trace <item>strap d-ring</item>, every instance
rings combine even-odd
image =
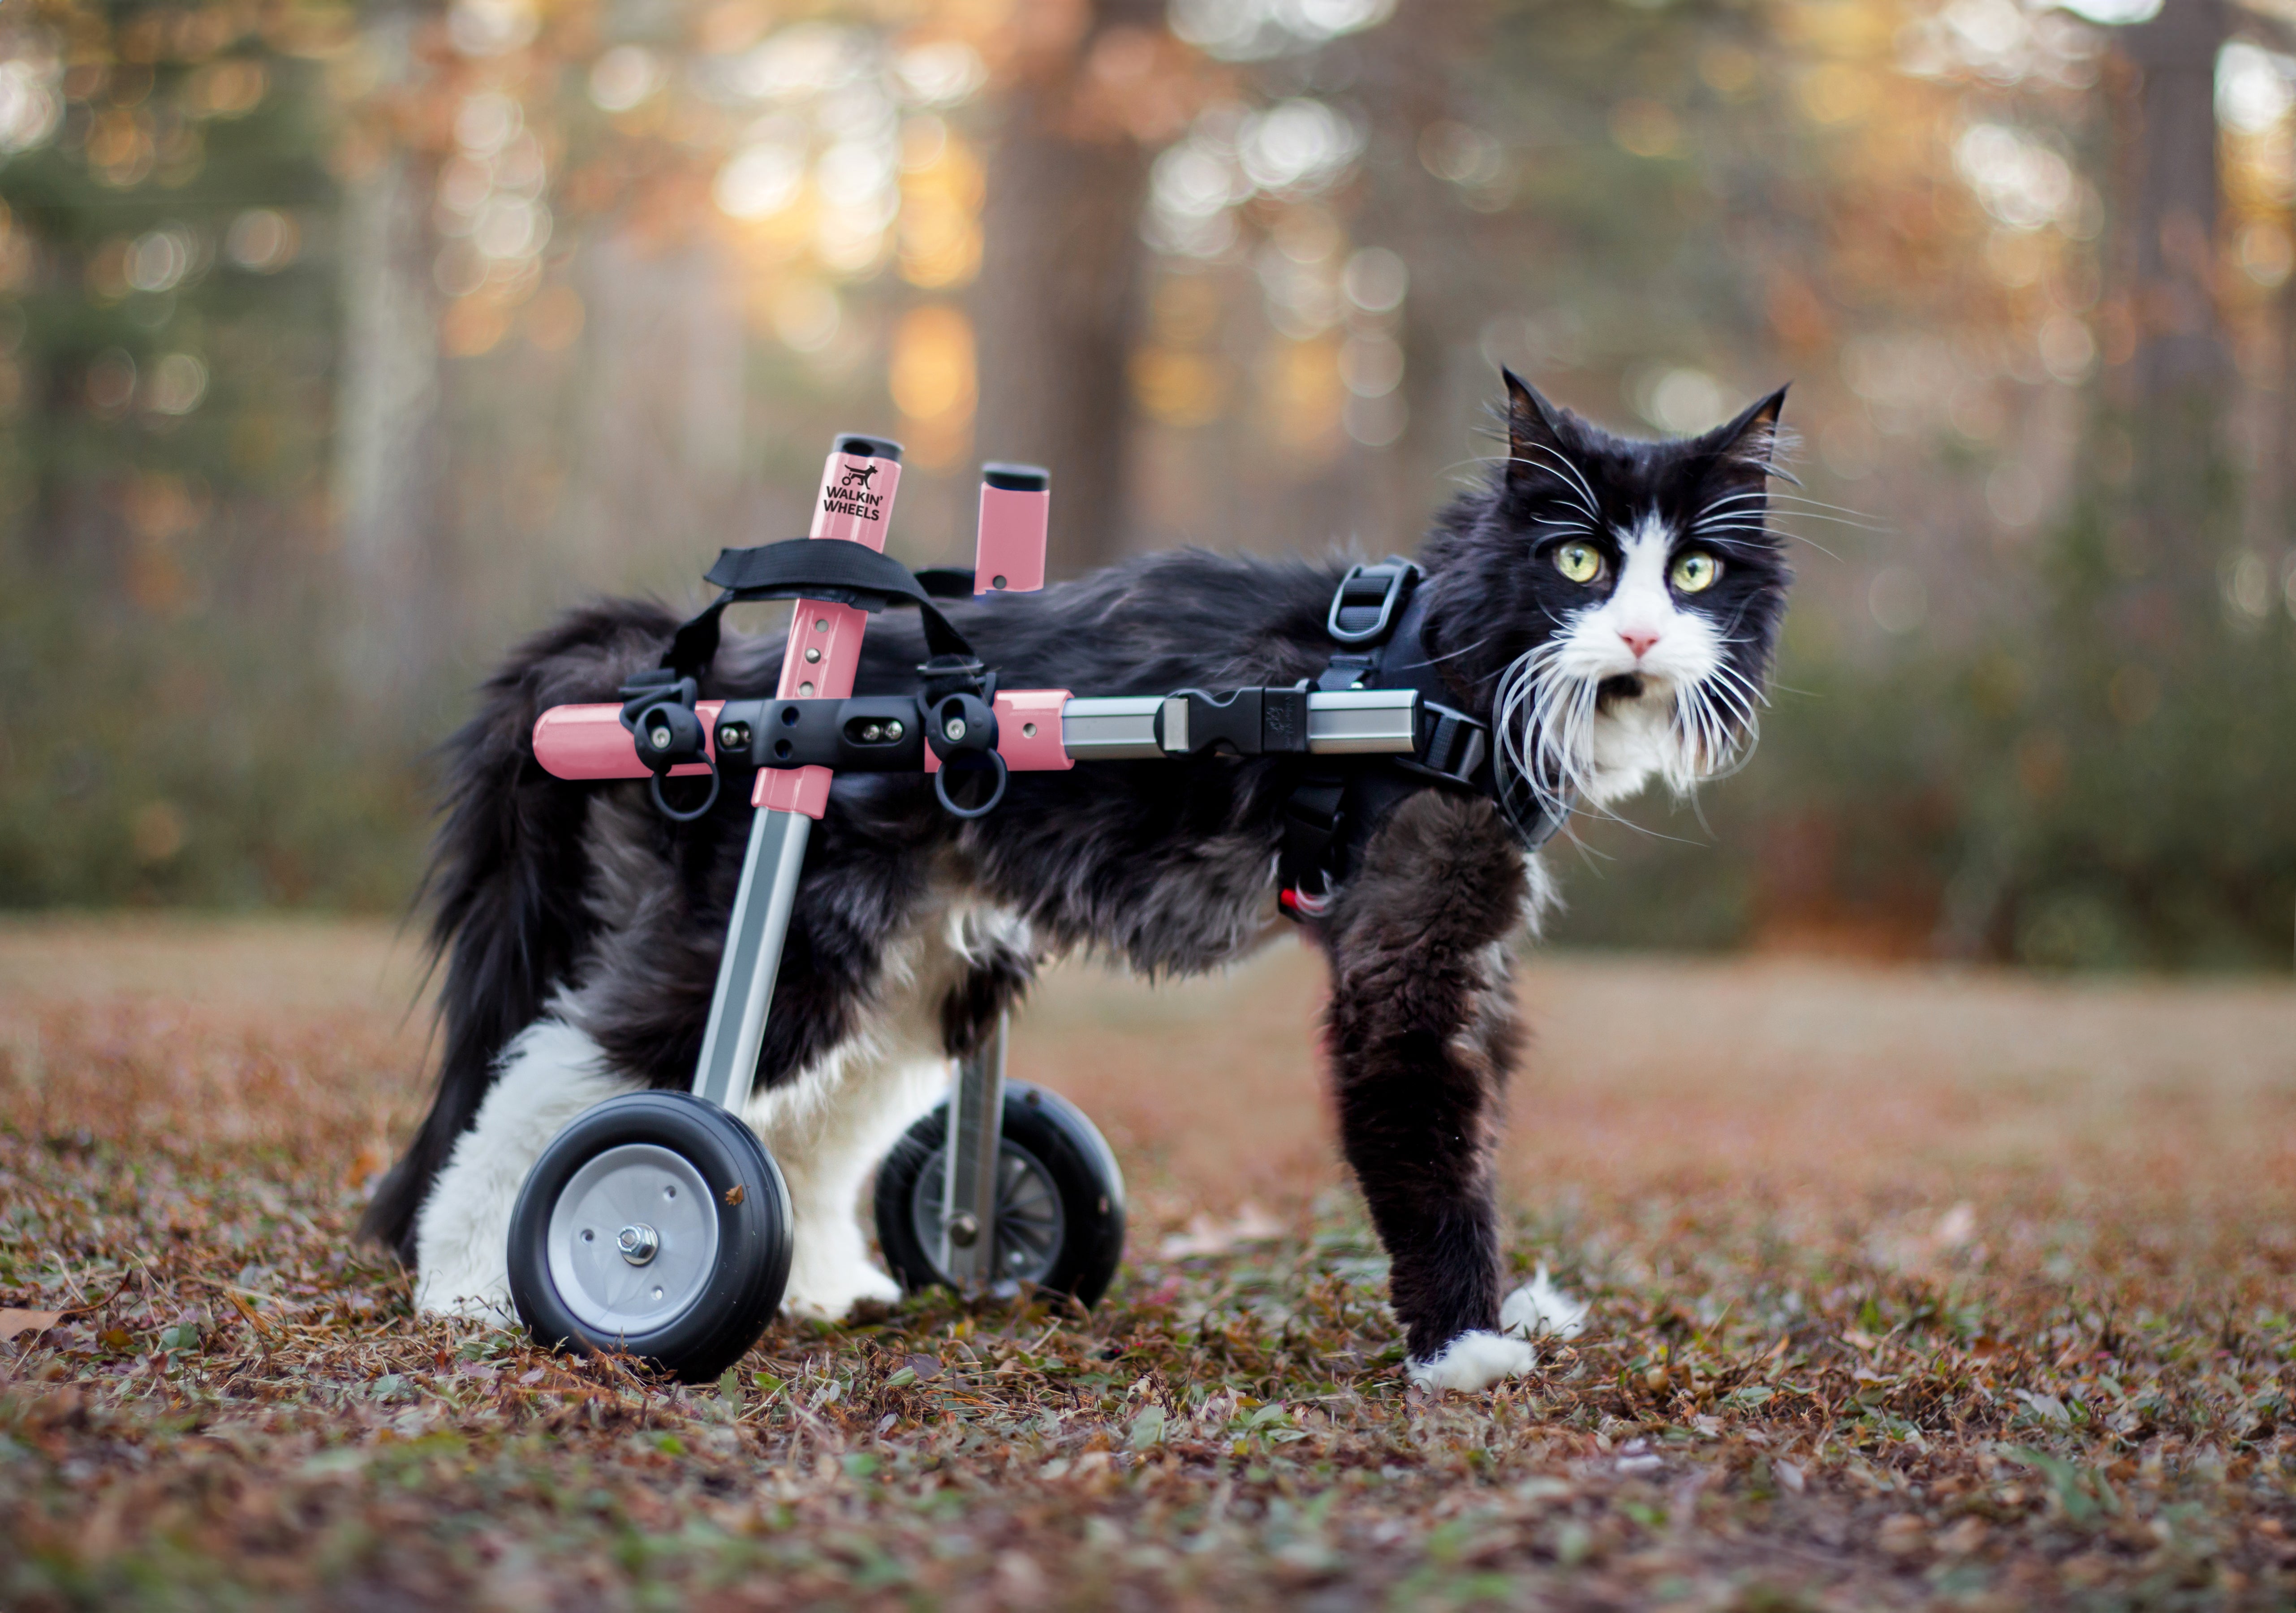
[[[996,751],[956,753],[945,759],[933,776],[936,797],[945,811],[960,819],[970,819],[986,817],[1000,804],[1006,789],[1009,770],[1004,758]],[[957,803],[949,792],[949,781],[953,774],[988,770],[993,774],[994,783],[987,800],[975,807]]]
[[[650,774],[649,787],[653,804],[666,818],[679,823],[695,822],[707,815],[716,803],[721,792],[722,774],[713,764],[709,770],[709,787],[706,796],[698,807],[689,811],[681,811],[671,807],[667,802],[662,790],[663,774]]]

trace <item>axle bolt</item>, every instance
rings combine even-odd
[[[888,741],[898,741],[902,737],[904,731],[903,724],[898,720],[890,720],[884,725],[883,735]]]
[[[962,1248],[972,1248],[980,1236],[980,1223],[972,1213],[961,1212],[950,1218],[947,1223],[947,1235],[952,1244]]]
[[[616,1244],[625,1261],[633,1266],[642,1266],[649,1263],[659,1250],[659,1237],[654,1229],[643,1223],[635,1223],[622,1228],[617,1236]]]
[[[672,735],[667,727],[657,727],[650,731],[648,737],[651,744],[656,750],[665,750],[670,745]]]
[[[872,723],[865,726],[862,730],[861,737],[865,742],[876,742],[882,738],[883,731],[880,724]]]
[[[951,743],[956,743],[963,739],[966,732],[966,724],[962,718],[950,718],[944,727],[944,737]]]

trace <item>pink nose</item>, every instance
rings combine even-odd
[[[1619,635],[1638,660],[1644,655],[1659,640],[1661,634],[1653,630],[1622,630]]]

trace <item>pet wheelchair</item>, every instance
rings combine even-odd
[[[707,576],[720,596],[677,632],[661,666],[625,685],[622,703],[552,707],[536,721],[532,749],[543,769],[570,781],[648,778],[656,807],[685,822],[709,812],[728,778],[748,780],[754,813],[692,1089],[611,1098],[578,1115],[549,1144],[522,1184],[512,1215],[507,1271],[519,1315],[538,1340],[559,1348],[628,1353],[691,1381],[707,1381],[741,1358],[778,1309],[792,1257],[791,1209],[778,1166],[741,1116],[748,1106],[809,835],[839,771],[930,773],[941,807],[962,819],[994,811],[1012,772],[1221,752],[1388,758],[1438,778],[1463,780],[1486,761],[1486,729],[1410,688],[1309,686],[1105,697],[1058,689],[1004,689],[934,603],[939,598],[1043,587],[1051,478],[1037,466],[984,467],[974,571],[913,573],[882,554],[901,472],[898,444],[847,434],[829,452],[808,539],[724,551]],[[876,1173],[875,1230],[892,1274],[911,1292],[945,1284],[966,1294],[1049,1290],[1095,1304],[1117,1271],[1125,1239],[1125,1185],[1111,1150],[1087,1116],[1056,1093],[1005,1079],[1006,1015],[977,1055],[955,1061],[950,1099],[914,1125]],[[699,700],[726,606],[764,598],[796,600],[778,690],[772,699]],[[893,604],[922,611],[929,654],[914,695],[853,695],[867,616]],[[1341,646],[1374,644],[1392,629],[1416,569],[1398,561],[1352,570],[1333,598],[1328,631]],[[662,781],[687,777],[708,783],[700,806],[674,806]],[[1316,895],[1285,888],[1286,909],[1313,917]]]

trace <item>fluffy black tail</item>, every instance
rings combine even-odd
[[[551,778],[534,759],[530,734],[538,713],[553,704],[610,700],[630,671],[654,662],[677,622],[658,605],[617,600],[578,611],[518,648],[482,688],[479,712],[444,747],[448,764],[441,824],[423,893],[436,906],[430,937],[434,959],[445,959],[447,971],[438,1009],[444,1031],[442,1063],[432,1106],[404,1156],[381,1181],[357,1232],[412,1262],[415,1218],[437,1175],[492,1085],[500,1050],[537,1016],[551,990],[569,975],[588,926],[583,899],[588,873],[581,834],[591,791]]]

